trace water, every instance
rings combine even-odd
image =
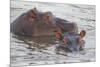
[[[11,33],[11,65],[12,67],[19,66],[23,66],[32,65],[49,64],[57,64],[66,63],[83,62],[91,62],[95,61],[95,6],[93,5],[82,5],[66,4],[58,4],[52,3],[30,2],[12,0],[11,3],[11,23],[19,16],[24,12],[25,12],[32,8],[37,7],[37,9],[44,12],[49,11],[50,11],[56,16],[60,18],[62,18],[68,20],[72,22],[76,22],[78,24],[79,30],[79,31],[83,29],[86,30],[87,34],[85,38],[86,42],[85,46],[85,50],[80,52],[67,53],[62,51],[61,52],[60,54],[56,54],[55,48],[51,36],[48,40],[48,37],[45,37],[42,39],[46,41],[38,41],[40,42],[36,41],[40,39],[43,37],[36,38],[21,36],[19,36],[19,37]],[[42,43],[43,42],[45,43]]]

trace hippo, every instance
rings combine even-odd
[[[62,40],[63,38],[63,43],[61,45],[61,40],[59,41],[60,45],[59,43],[56,47],[58,50],[56,51],[59,51],[59,49],[62,49],[69,52],[78,51],[84,50],[84,45],[85,47],[84,43],[85,45],[85,40],[83,38],[85,37],[86,33],[86,32],[87,31],[83,30],[78,34],[71,32],[66,32],[68,33],[64,34]],[[62,35],[58,36],[61,38],[60,36]]]
[[[49,36],[54,35],[54,31],[69,32],[78,33],[78,28],[76,23],[65,20],[57,17],[53,15],[53,13],[49,11],[45,12],[38,11],[36,8],[32,8],[34,9],[30,9],[30,10],[26,12],[21,15],[11,23],[11,27],[10,28],[11,32],[17,35],[22,35],[35,37],[36,36]]]

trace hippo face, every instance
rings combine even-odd
[[[67,48],[71,51],[78,51],[83,48],[85,41],[84,43],[83,37],[85,36],[86,32],[84,30],[80,32],[80,34],[69,33],[64,36],[64,42],[67,46]]]

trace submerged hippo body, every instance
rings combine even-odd
[[[14,21],[13,22],[12,24],[11,22],[11,32],[14,32],[12,33],[20,35],[33,36],[46,36],[53,35],[53,33],[56,29],[56,31],[66,32],[64,31],[69,32],[73,32],[77,33],[78,31],[77,25],[74,23],[70,23],[70,22],[56,17],[50,12],[40,12],[36,10],[38,9],[35,8],[28,11],[29,12],[24,13],[20,16]]]

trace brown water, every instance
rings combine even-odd
[[[81,5],[67,4],[63,4],[47,3],[34,2],[16,1],[17,0],[13,1],[13,0],[11,2],[11,23],[20,15],[24,12],[25,12],[30,9],[36,7],[41,11],[50,11],[56,16],[70,21],[78,23],[79,31],[83,29],[86,30],[87,34],[85,38],[86,42],[85,46],[85,50],[83,51],[78,52],[68,53],[61,51],[59,52],[62,54],[56,54],[55,47],[54,41],[55,43],[54,37],[34,37],[36,38],[22,36],[18,36],[11,33],[11,65],[12,67],[19,66],[17,67],[22,66],[32,65],[49,64],[58,64],[65,63],[82,62],[88,62],[95,61],[95,6],[91,5]]]

